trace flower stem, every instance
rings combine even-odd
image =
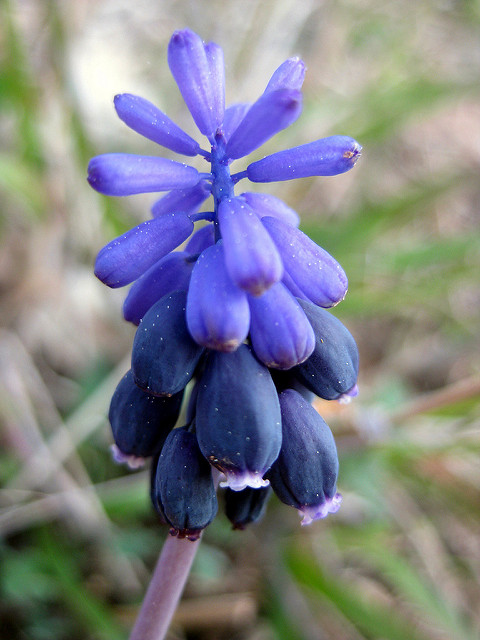
[[[166,635],[188,576],[194,558],[201,539],[194,541],[168,536],[164,544],[135,624],[130,636],[130,640],[163,640]]]

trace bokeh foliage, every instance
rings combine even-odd
[[[304,111],[295,126],[277,136],[266,152],[335,133],[351,135],[364,144],[364,156],[352,173],[330,179],[310,179],[268,187],[301,213],[304,229],[341,262],[349,275],[350,291],[336,312],[356,336],[361,353],[360,397],[347,407],[320,401],[317,406],[336,434],[341,460],[340,488],[345,498],[339,514],[301,530],[294,512],[273,501],[263,522],[244,533],[231,531],[223,515],[207,530],[171,637],[192,639],[285,640],[472,640],[480,636],[480,602],[479,274],[480,4],[477,0],[403,2],[370,0],[189,2],[185,0],[159,2],[2,0],[0,27],[0,188],[2,203],[0,214],[0,413],[1,417],[0,608],[2,634],[9,639],[126,639],[165,533],[148,503],[148,472],[129,473],[110,462],[106,412],[112,391],[127,367],[133,329],[121,321],[122,292],[106,290],[91,274],[95,254],[105,242],[147,216],[151,198],[107,199],[89,191],[84,177],[89,156],[109,151],[156,152],[152,144],[132,134],[115,118],[111,103],[114,92],[132,91],[151,99],[193,133],[193,128],[166,65],[166,46],[172,30],[188,26],[225,47],[228,101],[255,100],[275,66],[291,55],[300,54],[308,64]]]

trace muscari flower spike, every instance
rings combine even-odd
[[[348,285],[346,274],[336,260],[299,230],[299,214],[275,196],[248,191],[235,195],[235,187],[243,178],[258,183],[343,174],[352,168],[360,156],[361,146],[349,136],[333,136],[272,154],[232,174],[229,165],[254,151],[280,131],[294,123],[301,113],[305,65],[298,57],[289,58],[274,72],[261,96],[253,104],[241,103],[225,108],[225,79],[222,49],[214,43],[205,44],[198,35],[188,29],[174,32],[168,47],[168,65],[198,129],[209,141],[206,150],[151,102],[131,94],[116,95],[114,105],[118,116],[128,127],[160,146],[187,157],[202,156],[211,166],[204,173],[185,163],[161,157],[114,153],[93,157],[88,166],[88,182],[100,193],[117,196],[167,192],[151,206],[152,217],[106,245],[98,254],[94,272],[101,281],[114,288],[133,283],[124,304],[124,318],[138,326],[133,346],[132,368],[116,390],[110,413],[117,458],[135,464],[141,457],[154,456],[152,501],[177,535],[194,535],[210,522],[215,511],[207,469],[214,467],[221,470],[228,493],[227,510],[235,527],[258,519],[270,481],[280,499],[308,513],[307,522],[333,512],[333,485],[315,490],[315,482],[325,469],[310,472],[308,488],[301,486],[300,474],[291,476],[299,486],[285,488],[277,478],[296,461],[288,442],[291,418],[285,425],[286,405],[299,395],[298,419],[308,425],[315,423],[309,401],[312,392],[328,399],[347,401],[357,393],[358,354],[352,336],[328,310],[344,298]],[[181,484],[190,484],[184,491],[175,488],[174,449],[188,440],[193,472],[182,472]],[[185,388],[191,380],[196,380],[181,437],[169,435]],[[330,470],[337,467],[335,447],[320,440],[314,446],[326,446]],[[204,515],[193,485],[202,477]],[[303,494],[318,496],[314,505],[301,504]],[[177,512],[170,511],[169,495],[176,495]],[[141,420],[148,421],[148,436],[142,437]],[[213,206],[200,211],[208,197],[213,197]],[[158,438],[151,426],[158,423]],[[199,455],[211,466],[199,463]]]

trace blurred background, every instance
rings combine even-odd
[[[0,637],[10,640],[126,640],[166,533],[148,503],[148,470],[130,472],[113,464],[108,451],[111,438],[106,416],[111,394],[128,366],[134,327],[123,322],[120,309],[126,291],[106,289],[92,274],[96,253],[109,240],[148,217],[154,195],[110,199],[91,191],[85,180],[89,157],[112,151],[167,155],[126,127],[115,115],[112,99],[116,93],[133,92],[151,100],[198,139],[196,131],[168,69],[165,51],[172,31],[187,26],[225,48],[228,102],[256,100],[276,66],[291,55],[300,55],[308,65],[302,117],[272,140],[257,156],[333,134],[348,134],[363,144],[363,156],[353,171],[341,176],[265,185],[262,190],[281,197],[302,215],[302,228],[339,260],[349,276],[350,292],[335,312],[355,335],[361,352],[360,396],[348,406],[322,401],[316,405],[335,433],[341,461],[339,488],[344,498],[340,513],[302,529],[296,512],[272,498],[265,519],[243,532],[232,531],[223,513],[207,529],[169,640],[472,640],[480,637],[480,364],[479,359],[480,257],[480,2],[476,0],[226,0],[75,0],[2,0],[0,24],[1,77],[0,82],[0,444]]]

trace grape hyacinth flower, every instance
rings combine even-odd
[[[222,49],[214,43],[205,44],[196,33],[186,29],[174,33],[168,47],[168,65],[197,127],[209,142],[205,149],[151,102],[131,94],[116,95],[114,103],[118,116],[131,129],[157,144],[182,156],[203,158],[210,166],[203,172],[183,162],[159,157],[117,153],[100,155],[89,161],[88,183],[100,193],[117,196],[165,192],[151,207],[151,218],[110,242],[97,254],[95,276],[112,288],[132,284],[123,306],[124,318],[138,326],[133,344],[131,370],[123,377],[112,399],[109,415],[113,433],[115,458],[137,468],[142,458],[152,457],[151,499],[175,540],[196,541],[217,512],[216,484],[226,488],[225,510],[234,527],[240,529],[259,518],[272,489],[281,501],[298,509],[305,525],[339,509],[341,497],[336,491],[338,460],[332,433],[310,403],[314,394],[328,400],[348,401],[357,394],[358,352],[353,336],[328,310],[345,298],[348,285],[346,274],[334,258],[299,229],[299,214],[273,195],[247,191],[234,193],[240,180],[261,183],[340,174],[351,169],[360,156],[361,146],[349,136],[336,135],[274,153],[231,174],[231,163],[249,155],[277,133],[295,123],[301,112],[305,64],[298,58],[289,58],[274,72],[261,96],[252,104],[240,103],[225,108],[225,81]],[[142,612],[132,638],[143,637]],[[184,396],[189,399],[186,412],[180,411]],[[184,423],[175,427],[178,417],[185,415]],[[204,205],[211,196],[212,206]]]

